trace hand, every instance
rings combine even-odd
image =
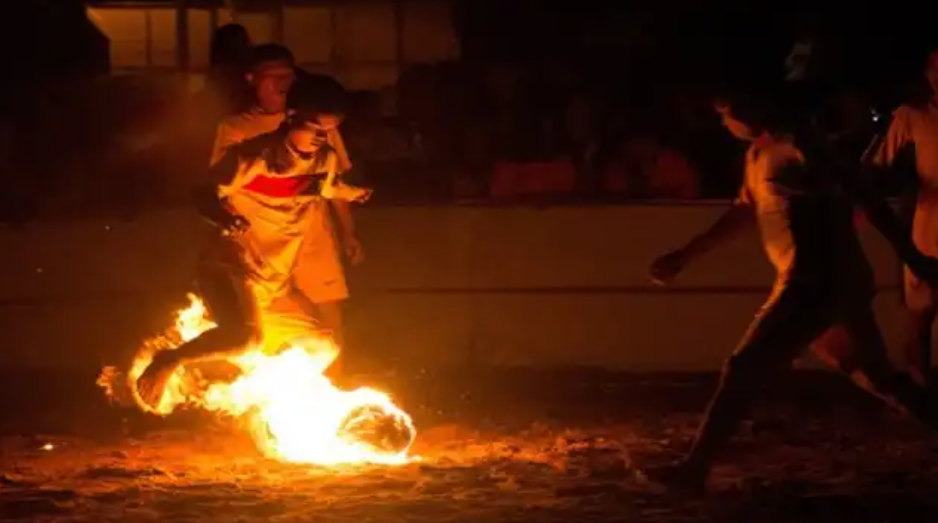
[[[344,184],[340,181],[331,185],[324,184],[320,190],[320,195],[322,198],[355,203],[365,203],[371,196],[374,190]]]
[[[250,225],[247,219],[239,215],[232,214],[227,222],[223,227],[223,235],[230,237],[237,237],[242,235],[249,229]]]
[[[345,252],[350,262],[354,267],[360,264],[364,261],[365,255],[363,246],[359,240],[354,236],[346,236],[344,242],[343,241]]]
[[[938,259],[926,255],[920,252],[918,252],[906,259],[906,264],[913,273],[919,278],[933,287],[938,287]]]
[[[682,271],[688,261],[686,253],[682,250],[676,250],[657,258],[652,264],[650,268],[650,276],[653,282],[659,285],[667,285]]]

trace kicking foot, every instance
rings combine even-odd
[[[691,466],[686,461],[679,461],[674,463],[643,469],[641,473],[645,479],[667,489],[685,494],[697,496],[704,494],[706,489],[707,472]]]
[[[178,367],[173,359],[168,357],[168,353],[162,352],[156,354],[153,360],[138,379],[136,384],[138,393],[144,404],[150,408],[155,410],[160,404],[170,379]]]

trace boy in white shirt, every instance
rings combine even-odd
[[[296,298],[295,275],[304,247],[314,241],[332,246],[331,229],[325,229],[324,201],[331,200],[359,201],[368,197],[368,191],[339,184],[331,187],[323,181],[328,172],[337,172],[341,154],[334,146],[339,117],[312,109],[286,113],[286,95],[293,83],[292,58],[284,48],[265,46],[252,72],[259,105],[226,121],[220,127],[216,152],[212,160],[212,182],[198,190],[197,207],[204,218],[218,227],[218,233],[200,260],[197,278],[200,293],[217,327],[174,350],[158,352],[136,384],[142,401],[153,408],[159,405],[171,374],[186,363],[229,356],[262,341],[266,350],[275,351],[286,343],[297,343],[323,335],[323,329]],[[342,272],[335,251],[324,252],[330,266],[319,265],[320,276],[334,278]],[[339,354],[323,354],[324,370]]]

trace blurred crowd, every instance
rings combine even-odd
[[[494,200],[536,197],[591,199],[690,199],[728,194],[721,161],[731,143],[724,139],[706,99],[687,92],[653,92],[632,94],[561,61],[542,64],[497,63],[477,64],[445,64],[415,68],[403,74],[395,89],[397,109],[393,116],[381,113],[380,95],[358,93],[345,130],[354,154],[370,183],[383,192],[427,198],[485,199]]]
[[[403,70],[395,85],[376,91],[349,91],[333,77],[299,71],[298,85],[341,100],[347,117],[341,129],[351,153],[355,183],[375,188],[374,203],[414,203],[539,201],[614,202],[727,198],[735,194],[741,171],[739,146],[726,134],[712,108],[707,86],[665,80],[637,65],[612,68],[567,55],[549,59],[457,62],[415,66]],[[226,115],[251,103],[241,66],[251,43],[242,27],[233,25],[220,28],[213,43],[211,71],[200,77],[177,75],[104,76],[92,80],[48,84],[43,91],[7,97],[0,121],[0,171],[7,189],[0,197],[0,210],[8,220],[37,213],[120,212],[130,215],[145,207],[183,204],[194,181],[204,175],[216,125]],[[832,98],[834,116],[855,138],[843,141],[860,153],[871,135],[870,101],[858,90],[843,89]]]
[[[376,188],[377,201],[434,202],[458,200],[576,199],[580,200],[691,199],[732,195],[736,177],[724,160],[732,157],[732,141],[725,136],[704,92],[639,82],[634,75],[610,76],[607,67],[592,69],[576,60],[559,58],[547,60],[462,62],[415,66],[403,71],[394,86],[374,91],[348,91],[336,79],[299,70],[295,89],[304,89],[343,107],[346,118],[342,129],[354,163],[356,182]],[[197,105],[203,111],[189,121],[215,122],[221,114],[252,103],[239,68],[251,42],[238,25],[219,29],[212,54],[214,67]],[[190,143],[205,141],[191,137]]]

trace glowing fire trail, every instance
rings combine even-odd
[[[335,388],[323,374],[337,352],[330,338],[324,337],[308,341],[270,356],[257,348],[229,361],[241,370],[241,376],[231,383],[206,383],[196,369],[180,368],[172,378],[158,407],[152,410],[137,396],[135,384],[157,350],[171,350],[214,326],[207,317],[203,303],[196,296],[190,296],[191,306],[179,312],[175,327],[164,337],[149,341],[134,361],[126,377],[138,407],[165,416],[180,406],[187,405],[243,419],[259,449],[267,456],[289,462],[328,465],[363,463],[400,464],[410,461],[408,452],[416,433],[412,420],[383,393],[369,388],[346,391]],[[105,368],[97,382],[113,397],[116,393],[115,380],[119,373],[113,368]]]

